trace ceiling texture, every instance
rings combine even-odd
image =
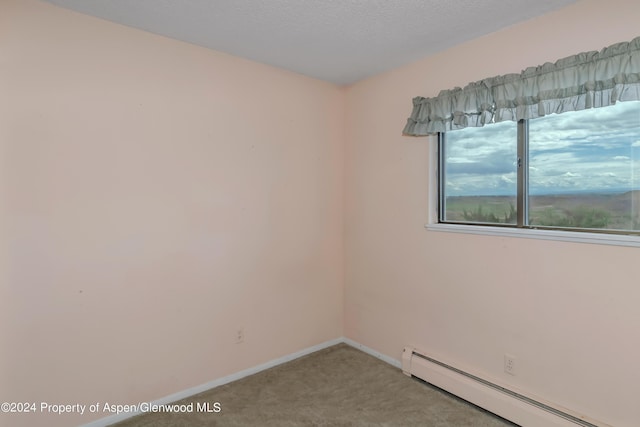
[[[563,7],[578,0],[45,0],[59,6],[121,24],[270,65],[341,85],[347,85],[388,70],[420,59],[458,44]]]

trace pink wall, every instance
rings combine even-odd
[[[416,345],[465,367],[620,427],[631,427],[639,417],[640,371],[633,366],[640,357],[640,290],[636,285],[638,249],[426,231],[429,140],[401,137],[411,98],[503,73],[636,37],[640,4],[634,0],[586,1],[473,41],[342,90],[330,84],[95,19],[32,0],[2,0],[0,8],[0,316],[0,401],[96,402],[129,403],[156,399],[344,335],[398,360],[403,345]],[[16,426],[64,426],[85,423],[104,414],[83,417],[17,416],[9,423]],[[517,355],[518,375],[510,378],[501,371],[505,351]],[[245,344],[235,344],[235,329],[246,327]]]
[[[342,336],[343,314],[343,178],[344,90],[327,83],[88,17],[33,0],[3,0],[0,4],[0,222],[0,401],[137,403],[157,399]],[[63,426],[83,424],[109,414],[77,416],[0,416],[0,424],[16,426]],[[245,327],[245,343],[235,344],[236,328]]]
[[[414,345],[461,366],[618,427],[633,427],[640,418],[640,370],[635,368],[640,356],[640,289],[638,285],[638,248],[632,248],[426,231],[429,147],[433,139],[404,137],[400,135],[411,109],[412,96],[436,96],[439,90],[459,86],[486,77],[513,72],[587,50],[594,50],[638,36],[640,3],[635,0],[584,0],[564,9],[472,41],[350,87],[347,96],[347,117],[345,235],[346,268],[345,281],[345,336],[399,360],[403,346]],[[503,373],[503,353],[517,355],[518,373],[514,378]]]

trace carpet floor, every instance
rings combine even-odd
[[[363,427],[367,426],[404,427],[512,427],[516,425],[494,415],[419,380],[407,377],[398,369],[376,358],[345,344],[339,344],[228,384],[209,390],[175,403],[201,405],[213,410],[219,405],[219,412],[192,411],[183,413],[149,413],[137,416],[113,425],[119,427],[207,427],[211,426],[238,427],[264,426],[271,427]]]

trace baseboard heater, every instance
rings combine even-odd
[[[416,377],[523,427],[612,427],[606,424],[572,412],[558,406],[507,388],[488,380],[445,363],[411,347],[405,347],[402,358],[402,370],[406,375]]]

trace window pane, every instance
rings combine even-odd
[[[444,142],[443,175],[442,190],[440,203],[444,202],[441,221],[448,222],[487,223],[504,223],[515,224],[517,220],[516,213],[517,173],[516,167],[517,151],[517,124],[513,122],[503,122],[485,126],[481,128],[467,128],[446,133]]]
[[[531,225],[579,228],[629,230],[640,230],[640,101],[618,103],[614,106],[548,116],[529,121],[529,217]]]

